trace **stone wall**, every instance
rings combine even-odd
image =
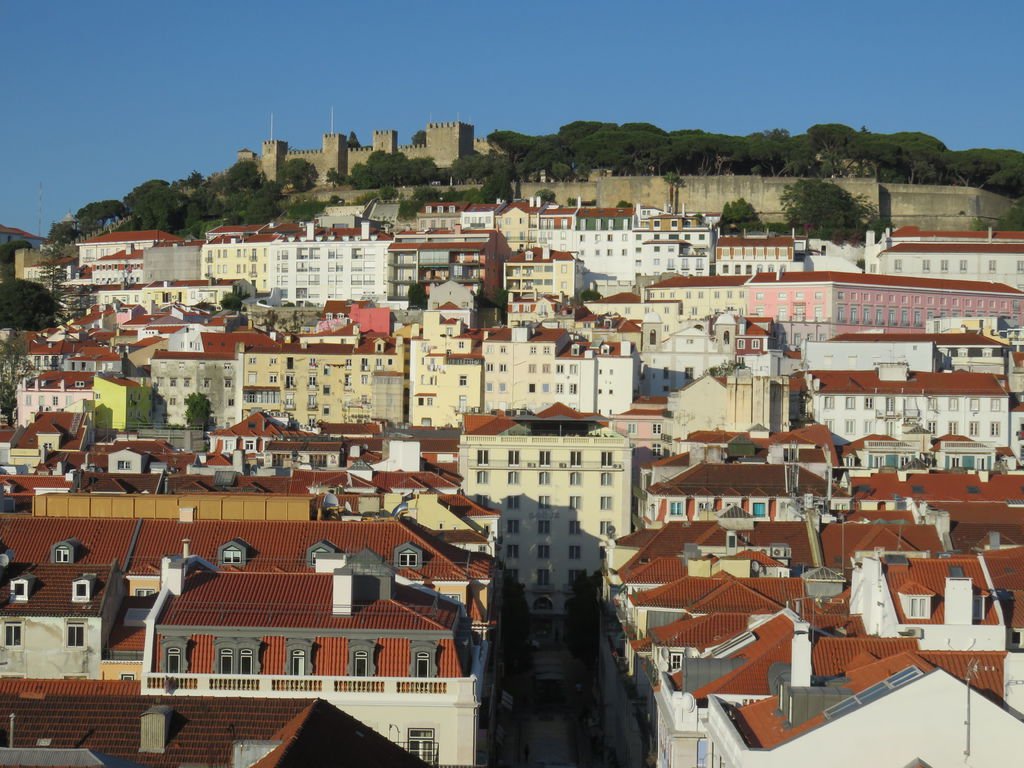
[[[1012,205],[1012,201],[994,193],[970,187],[961,187],[880,183],[869,179],[840,179],[835,182],[852,194],[863,196],[896,225],[915,224],[925,228],[969,228],[975,219],[993,223]],[[786,187],[797,179],[786,177],[725,176],[687,176],[680,197],[688,211],[720,213],[725,203],[744,198],[768,221],[783,220],[781,197]],[[614,206],[621,200],[663,206],[670,198],[669,186],[662,177],[620,177],[608,176],[586,182],[542,183],[523,183],[519,194],[523,197],[535,196],[541,188],[554,191],[559,203],[575,202],[577,198],[603,206]]]

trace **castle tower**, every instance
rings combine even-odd
[[[332,169],[344,177],[348,174],[348,157],[347,138],[341,133],[324,133],[322,140],[321,162],[316,164],[322,182],[326,180],[327,173]]]
[[[397,132],[388,128],[387,130],[373,130],[372,148],[373,152],[382,151],[388,154],[393,154],[397,152],[398,145]]]
[[[285,160],[288,152],[288,142],[279,140],[265,140],[262,144],[262,155],[260,159],[260,167],[265,177],[270,181],[276,181],[278,176],[278,172]]]
[[[472,154],[474,150],[474,126],[460,122],[428,123],[426,133],[427,154],[432,157],[439,167],[450,167],[455,160]]]

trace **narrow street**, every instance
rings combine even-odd
[[[573,657],[565,647],[557,643],[548,643],[532,654],[533,668],[528,672],[506,679],[505,690],[514,697],[513,711],[503,709],[501,717],[504,733],[504,741],[500,755],[500,765],[519,768],[547,766],[554,768],[598,768],[603,765],[599,756],[594,756],[592,746],[595,742],[589,720],[596,711],[592,687],[592,675],[585,665]]]

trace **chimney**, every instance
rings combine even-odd
[[[140,718],[140,741],[139,752],[163,754],[166,749],[169,739],[171,721],[174,711],[172,707],[165,705],[158,705],[150,708],[143,712]]]
[[[351,616],[353,599],[353,577],[351,573],[347,573],[340,569],[336,569],[332,577],[332,614],[336,616]]]
[[[988,243],[992,243],[993,241],[993,229],[990,225],[990,227],[988,227]]]
[[[184,538],[182,541],[182,557],[185,561],[190,557],[191,553],[190,546],[192,541],[188,538]]]
[[[314,222],[307,222],[305,229],[305,240],[313,240],[315,236],[315,226]]]
[[[791,687],[805,687],[811,685],[812,667],[812,647],[810,633],[810,626],[806,621],[794,621],[793,635],[791,643]]]
[[[161,561],[161,587],[166,588],[174,595],[179,596],[183,593],[186,570],[186,560],[177,556],[171,556],[169,557],[163,557]]]
[[[360,224],[360,237],[364,240],[369,239],[370,235],[370,222],[367,220],[362,220]]]
[[[990,531],[988,535],[989,542],[988,543],[988,549],[993,550],[999,550],[1001,545],[1001,539],[1000,532],[996,531]]]
[[[973,583],[970,578],[957,576],[947,576],[945,583],[944,603],[945,617],[945,625],[971,625],[973,618]]]
[[[232,466],[234,470],[239,473],[244,474],[244,452],[241,450],[236,448],[232,453]]]

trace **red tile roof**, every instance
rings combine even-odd
[[[453,630],[458,618],[458,609],[446,600],[438,600],[416,588],[394,584],[392,599],[378,600],[362,606],[355,606],[350,616],[333,616],[332,573],[245,573],[225,572],[194,572],[187,577],[185,591],[168,601],[158,621],[160,627],[296,628],[397,630],[405,632]]]
[[[650,629],[650,636],[653,643],[670,648],[694,648],[700,651],[721,644],[735,635],[747,630],[750,620],[750,614],[744,613],[722,613],[683,618],[668,624]]]
[[[5,582],[0,589],[0,619],[27,616],[65,617],[76,618],[98,617],[102,606],[105,586],[110,575],[110,565],[85,566],[78,564],[18,565],[7,569],[4,574]],[[35,577],[27,601],[11,602],[11,581],[23,576]],[[84,575],[95,576],[91,599],[87,601],[73,601],[73,581]]]
[[[129,555],[129,544],[133,533],[139,525],[139,521],[127,519],[7,517],[0,520],[0,543],[4,549],[13,550],[15,563],[50,564],[51,547],[59,542],[75,539],[79,542],[77,566],[104,567],[116,560],[123,568]],[[44,478],[64,482],[63,478]]]
[[[806,272],[790,271],[780,274],[771,272],[754,275],[749,281],[750,285],[778,284],[783,285],[805,283],[811,284],[828,283],[896,289],[901,288],[943,292],[954,291],[973,293],[993,293],[1004,294],[1006,298],[1024,298],[1024,292],[1002,283],[967,280],[959,280],[823,271]]]
[[[810,371],[811,375],[820,383],[820,391],[827,394],[907,394],[938,395],[953,394],[1004,397],[1008,392],[1005,378],[993,374],[958,371],[936,373],[911,371],[907,380],[881,380],[876,371]]]
[[[826,567],[838,569],[851,567],[851,559],[856,552],[869,552],[877,548],[890,552],[911,552],[936,554],[946,549],[933,525],[868,523],[848,523],[829,523],[821,532],[821,542]]]
[[[160,230],[146,230],[142,231],[113,231],[79,242],[78,245],[89,245],[93,244],[150,241],[173,242],[184,242],[184,239],[176,235]]]

